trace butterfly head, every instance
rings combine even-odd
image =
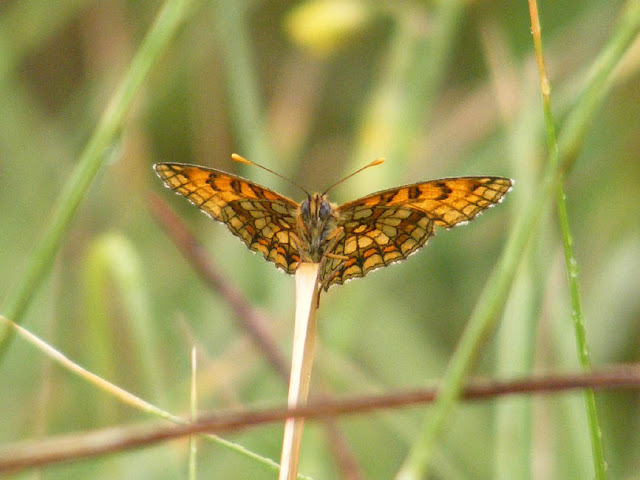
[[[332,214],[332,208],[325,195],[321,195],[316,193],[317,194],[309,195],[301,204],[301,213],[303,220],[306,224],[316,226],[326,222]]]

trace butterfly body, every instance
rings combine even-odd
[[[185,197],[214,219],[222,222],[252,250],[260,253],[269,261],[288,273],[294,273],[300,261],[320,263],[320,284],[325,290],[335,284],[341,284],[353,278],[361,277],[373,270],[404,259],[421,248],[434,233],[436,226],[448,228],[469,221],[485,209],[499,202],[512,186],[512,181],[504,177],[460,177],[435,180],[397,187],[372,194],[339,206],[329,202],[325,194],[312,194],[300,203],[243,178],[214,169],[195,165],[172,163],[160,163],[153,167],[168,187]]]
[[[336,231],[339,218],[336,209],[336,205],[329,202],[325,195],[314,193],[302,202],[300,206],[297,227],[297,233],[299,241],[298,248],[302,260],[306,262],[311,262],[320,263],[327,252],[327,248]]]

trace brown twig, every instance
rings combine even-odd
[[[0,472],[7,473],[63,461],[67,461],[146,446],[199,433],[221,433],[274,422],[280,422],[289,417],[304,417],[308,420],[369,412],[376,410],[422,405],[432,402],[437,396],[437,389],[432,388],[397,393],[340,400],[310,402],[307,406],[290,410],[280,408],[222,414],[218,412],[199,417],[197,422],[184,425],[151,425],[146,424],[123,427],[114,427],[88,433],[60,436],[42,440],[24,442],[0,449]],[[605,390],[640,387],[640,366],[635,363],[583,374],[551,375],[538,377],[504,381],[472,380],[462,392],[462,399],[477,401],[508,395],[564,392],[579,389]]]

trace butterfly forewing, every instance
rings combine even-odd
[[[300,258],[291,238],[295,233],[298,204],[292,200],[266,188],[237,176],[213,169],[192,165],[172,163],[155,164],[155,170],[169,188],[182,195],[214,219],[223,223],[252,250],[260,253],[268,260],[289,273],[294,273]]]
[[[353,206],[385,206],[390,207],[400,205],[420,210],[435,221],[438,226],[450,227],[472,219],[483,210],[501,201],[502,197],[509,191],[513,184],[512,180],[504,177],[482,177],[458,177],[435,180],[403,186],[375,193],[347,203],[340,207],[340,210],[347,210]]]
[[[513,183],[510,179],[501,177],[460,177],[427,182],[419,187],[420,195],[410,205],[425,212],[438,226],[449,227],[471,220],[483,210],[499,202],[510,189]]]

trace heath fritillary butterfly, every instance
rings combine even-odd
[[[500,202],[513,185],[513,180],[504,177],[480,176],[445,178],[401,186],[377,192],[339,206],[328,201],[326,194],[307,194],[307,198],[300,203],[241,177],[203,166],[175,163],[158,163],[153,168],[168,187],[182,195],[215,220],[222,222],[253,251],[259,252],[269,261],[288,273],[293,274],[299,262],[321,262],[319,283],[326,290],[334,284],[342,284],[351,279],[361,277],[374,270],[405,259],[424,245],[435,232],[436,226],[448,228],[470,221],[484,210]],[[234,159],[251,163],[235,154]]]

